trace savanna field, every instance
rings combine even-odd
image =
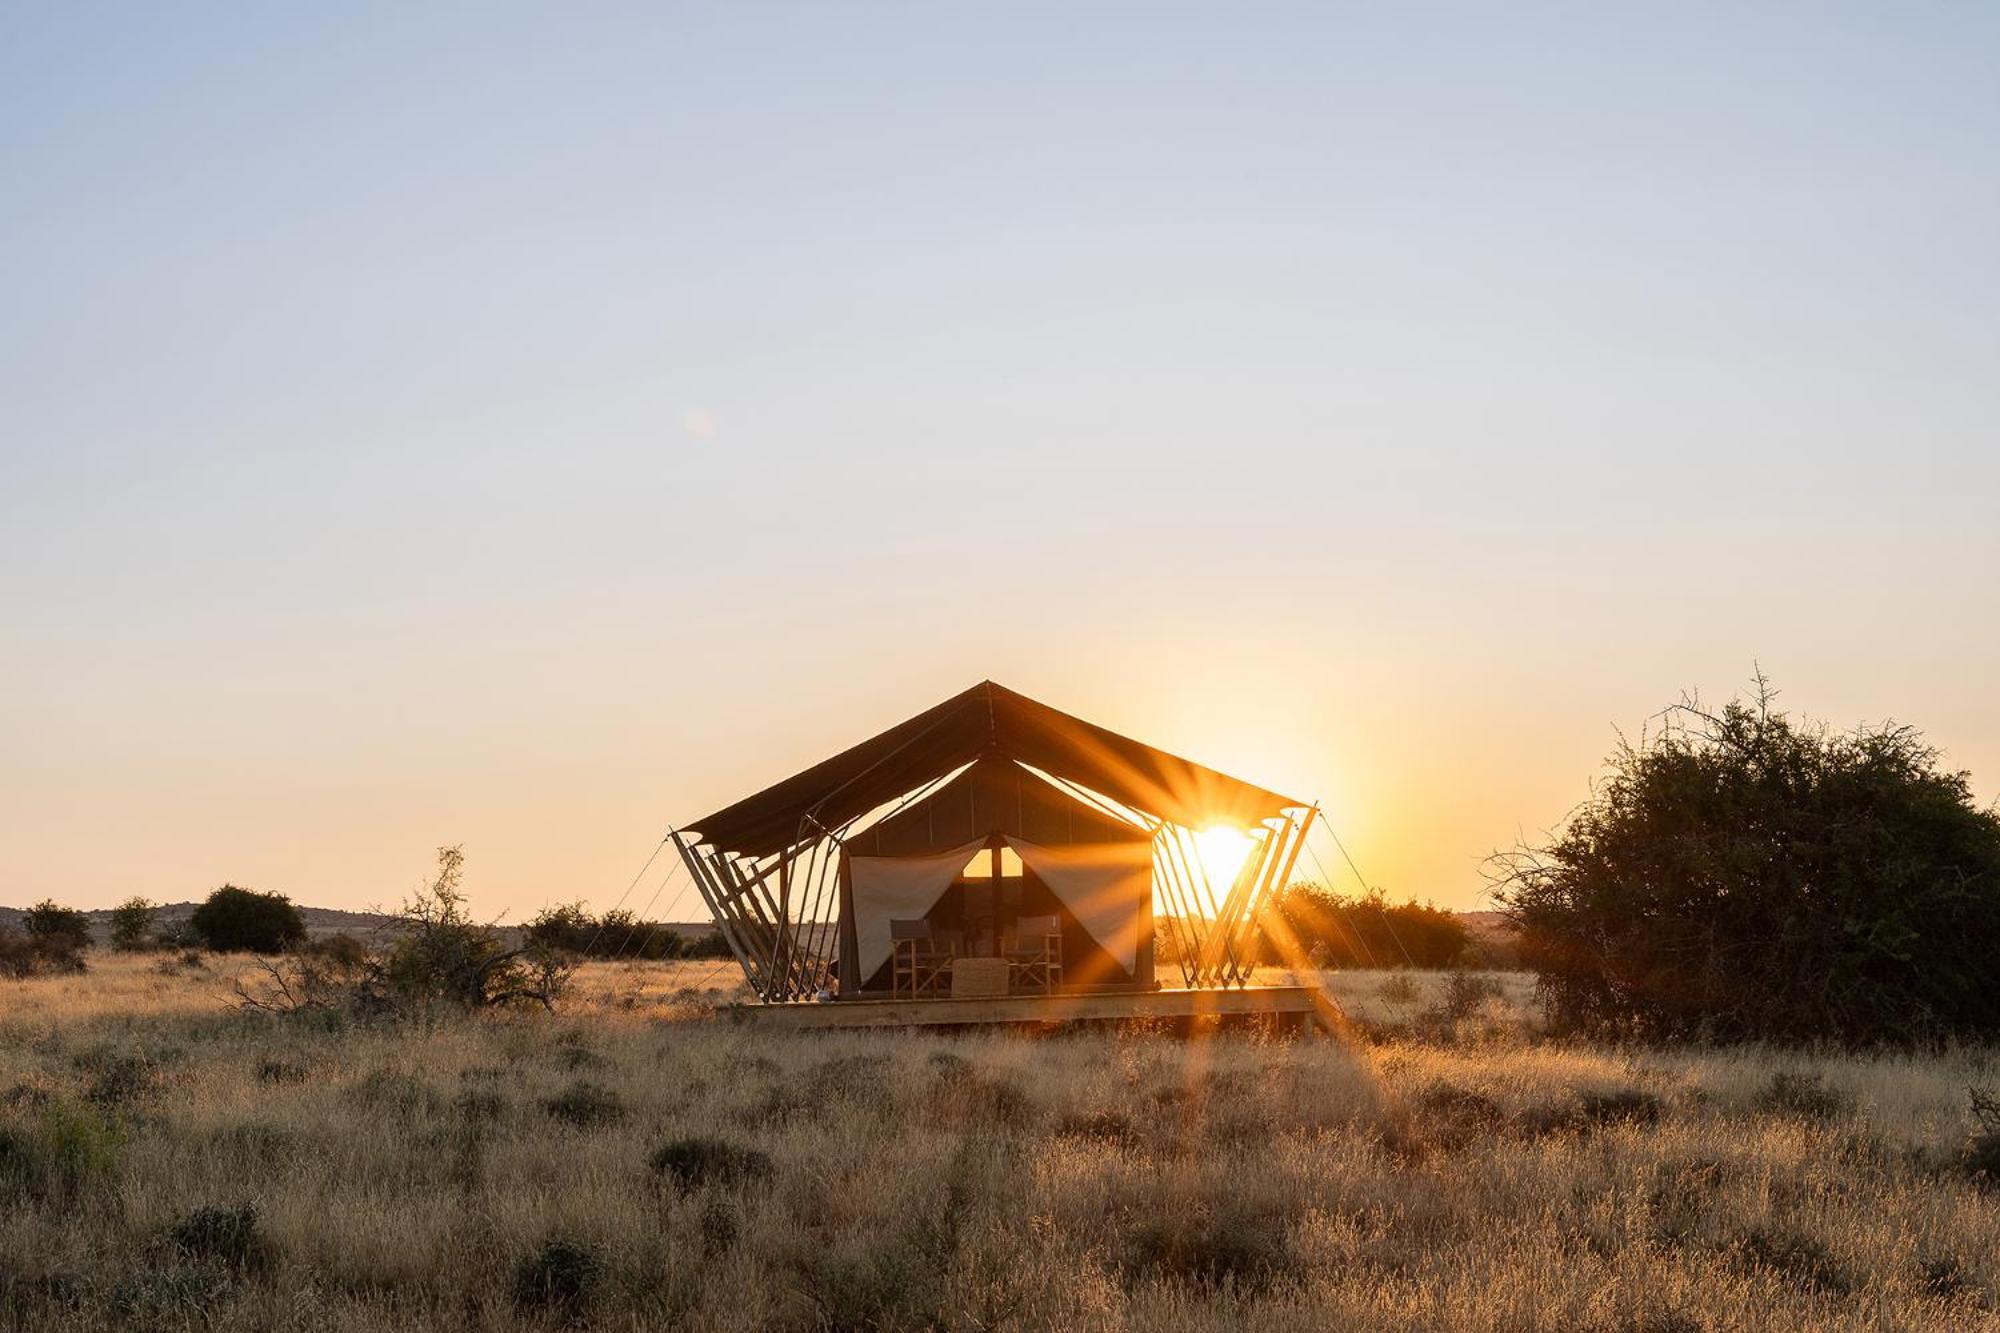
[[[0,1322],[7,1328],[395,1329],[548,1327],[750,1329],[1959,1329],[2000,1326],[2000,1196],[1976,1171],[1970,1090],[2000,1081],[1992,1051],[1880,1056],[1572,1045],[1538,1035],[1527,978],[1350,971],[1323,978],[1363,1030],[1352,1038],[1097,1032],[1049,1037],[762,1033],[716,1013],[740,974],[709,963],[590,964],[557,1012],[465,1013],[371,1026],[345,1017],[244,1012],[232,987],[255,970],[238,958],[98,953],[84,975],[0,982]]]

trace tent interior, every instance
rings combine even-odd
[[[891,921],[922,920],[969,957],[1005,957],[1021,922],[1055,917],[1060,923],[1063,988],[1150,988],[1153,984],[1153,915],[1152,836],[1147,829],[1089,805],[1011,760],[989,754],[937,790],[844,844],[839,980],[843,996],[891,991]]]

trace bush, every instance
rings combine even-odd
[[[258,1211],[253,1203],[232,1205],[212,1205],[196,1208],[170,1226],[167,1233],[168,1242],[184,1256],[192,1260],[215,1263],[239,1272],[263,1268],[269,1260],[269,1245],[259,1230]]]
[[[150,1269],[119,1281],[111,1291],[109,1304],[112,1312],[140,1327],[193,1327],[226,1299],[230,1285],[228,1275],[206,1265],[182,1265],[159,1269]]]
[[[546,908],[530,921],[524,932],[529,942],[553,950],[599,959],[637,959],[653,961],[683,958],[726,956],[727,948],[718,936],[691,938],[682,935],[661,922],[642,920],[630,911],[612,910],[595,919],[581,903]],[[720,955],[706,950],[711,942],[723,949]]]
[[[1177,1281],[1208,1292],[1228,1287],[1241,1294],[1257,1294],[1296,1272],[1298,1262],[1288,1242],[1284,1220],[1275,1214],[1230,1208],[1220,1211],[1201,1209],[1181,1211],[1144,1221],[1128,1234],[1122,1263],[1128,1285],[1147,1278]]]
[[[624,1118],[625,1108],[614,1090],[586,1080],[579,1080],[542,1104],[551,1117],[580,1128],[594,1128],[615,1123]]]
[[[0,1200],[15,1194],[43,1200],[72,1200],[87,1187],[110,1178],[124,1149],[125,1132],[117,1121],[94,1105],[53,1101],[42,1106],[31,1120],[0,1126]]]
[[[0,976],[16,979],[82,973],[88,968],[79,949],[65,936],[33,936],[0,927]]]
[[[304,949],[329,968],[337,972],[358,973],[369,963],[371,955],[368,946],[352,934],[339,932],[311,941]]]
[[[1468,929],[1454,913],[1412,901],[1392,905],[1378,889],[1360,897],[1345,897],[1312,883],[1296,883],[1277,896],[1262,917],[1266,961],[1276,964],[1297,963],[1296,951],[1302,951],[1322,967],[1382,967],[1451,968],[1466,962],[1472,941]]]
[[[110,925],[110,942],[114,949],[127,952],[138,952],[154,944],[153,934],[158,908],[145,897],[133,896],[112,910]]]
[[[513,1297],[518,1308],[575,1316],[581,1313],[593,1300],[604,1269],[603,1259],[594,1247],[562,1237],[552,1237],[538,1250],[522,1259],[516,1267]]]
[[[2000,1189],[2000,1092],[1975,1088],[1970,1091],[1971,1111],[1979,1127],[1968,1146],[1964,1165],[1968,1174],[1986,1188]]]
[[[683,1192],[709,1183],[729,1187],[766,1180],[773,1174],[774,1166],[770,1156],[758,1150],[742,1147],[720,1139],[696,1136],[676,1139],[661,1146],[651,1155],[650,1166],[655,1174],[671,1178]]]
[[[1967,774],[1940,769],[1938,754],[1908,727],[1886,726],[1845,732],[1795,725],[1771,707],[1774,695],[1760,679],[1757,696],[1710,714],[1690,702],[1668,711],[1663,731],[1613,754],[1609,776],[1549,844],[1495,857],[1495,893],[1521,931],[1521,947],[1557,1026],[1655,1037],[1910,1043],[1945,1038],[1990,1039],[2000,1035],[2000,815],[1974,806]]]
[[[1780,1071],[1773,1074],[1757,1097],[1758,1110],[1778,1115],[1815,1120],[1832,1119],[1853,1110],[1854,1098],[1827,1085],[1822,1074]]]
[[[226,884],[212,893],[193,913],[189,923],[207,947],[216,952],[280,953],[304,942],[307,933],[298,912],[286,895],[253,891]]]
[[[461,887],[464,857],[459,846],[439,847],[437,874],[404,907],[397,925],[399,934],[379,969],[378,983],[387,996],[403,1004],[443,1002],[479,1008],[530,999],[550,1009],[565,988],[572,968],[544,946],[507,947],[492,927],[472,920]]]
[[[81,911],[57,904],[52,900],[46,899],[27,910],[24,915],[23,926],[28,936],[34,940],[74,950],[82,950],[91,944],[91,933],[87,918]]]

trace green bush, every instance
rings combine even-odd
[[[257,892],[226,884],[212,893],[193,913],[189,923],[207,947],[217,952],[281,953],[304,942],[307,933],[299,913],[286,896],[275,892]]]
[[[52,1100],[42,1105],[30,1120],[0,1127],[0,1200],[10,1195],[42,1200],[71,1200],[90,1187],[108,1181],[116,1169],[125,1144],[125,1129],[115,1117],[96,1105]]]
[[[524,931],[529,943],[590,958],[658,960],[727,956],[727,947],[718,935],[686,937],[662,922],[642,920],[633,912],[615,909],[595,918],[581,902],[546,908],[531,920]]]
[[[1652,1037],[1899,1043],[2000,1038],[2000,813],[1974,805],[1967,774],[1941,769],[1937,752],[1908,727],[1886,725],[1843,732],[1795,724],[1772,707],[1773,693],[1760,681],[1757,696],[1710,713],[1689,702],[1667,712],[1664,729],[1614,753],[1608,776],[1549,845],[1523,848],[1494,859],[1495,893],[1521,931],[1521,948],[1558,1026]]]
[[[119,904],[111,913],[110,941],[114,949],[127,952],[141,951],[153,945],[157,906],[144,897],[134,896]]]

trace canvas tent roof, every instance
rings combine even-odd
[[[1156,817],[1193,827],[1221,821],[1248,824],[1306,804],[1081,720],[987,680],[847,750],[687,826],[702,842],[743,855],[761,856],[783,851],[799,838],[807,815],[828,831],[983,756],[993,755],[1031,766]]]
[[[926,855],[998,833],[1042,846],[1095,845],[1150,841],[1149,833],[1136,824],[1111,816],[1014,762],[989,754],[925,797],[844,841],[851,855],[886,857]]]

